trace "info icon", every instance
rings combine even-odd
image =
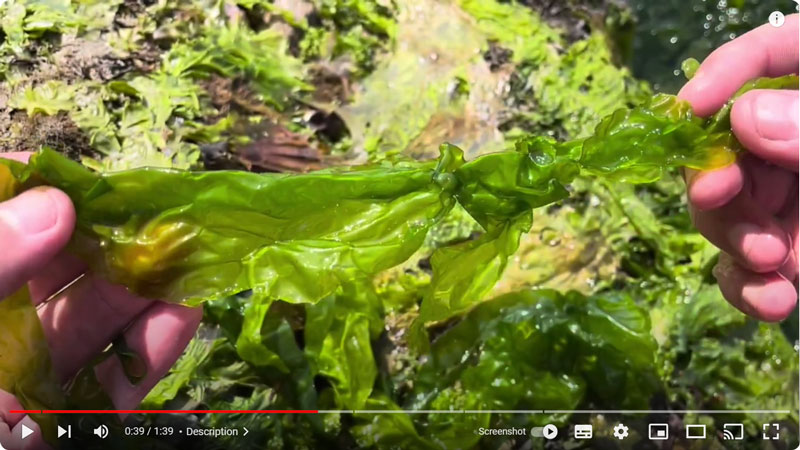
[[[785,23],[785,16],[782,12],[778,11],[773,11],[769,16],[768,21],[773,27],[778,28],[782,27]]]
[[[669,428],[668,424],[664,423],[656,423],[652,424],[649,424],[649,440],[667,440],[669,437]]]

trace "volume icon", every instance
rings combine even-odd
[[[103,439],[107,438],[107,437],[109,433],[108,427],[105,425],[100,425],[93,430],[93,434]]]

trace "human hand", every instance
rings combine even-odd
[[[735,101],[731,115],[732,129],[738,139],[749,152],[735,164],[718,170],[704,172],[686,171],[690,209],[694,225],[710,241],[723,251],[714,272],[724,297],[742,312],[764,321],[778,321],[788,317],[797,302],[798,257],[798,111],[800,104],[798,91],[776,90],[754,90]],[[798,14],[787,17],[784,25],[780,28],[764,25],[720,47],[705,60],[692,80],[683,87],[678,96],[690,102],[696,114],[705,118],[719,110],[745,82],[758,77],[773,77],[797,73],[800,42],[798,38]]]
[[[96,367],[95,374],[117,409],[131,409],[136,407],[155,384],[164,376],[192,338],[202,318],[202,310],[143,299],[133,295],[121,286],[112,285],[89,273],[60,293],[64,287],[86,272],[86,266],[74,257],[62,251],[72,234],[75,222],[75,213],[69,198],[62,192],[53,188],[35,188],[0,204],[0,248],[4,252],[0,262],[0,301],[16,291],[27,282],[33,302],[38,305],[57,295],[37,310],[48,342],[55,373],[65,382],[105,349],[112,340],[122,335],[128,347],[140,357],[147,375],[135,385],[130,383],[118,358],[109,358]],[[34,435],[16,443],[27,449],[47,448],[43,442],[37,426],[29,418],[7,413],[12,409],[22,409],[14,397],[0,390],[0,442],[6,444],[10,430],[22,423],[35,431]],[[26,161],[28,154],[0,154],[1,157]]]

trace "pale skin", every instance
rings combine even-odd
[[[763,321],[779,321],[789,316],[797,301],[798,259],[798,114],[800,96],[797,91],[761,91],[750,92],[733,104],[732,129],[749,152],[734,165],[710,172],[686,171],[691,214],[696,228],[723,252],[714,272],[725,299],[745,313]],[[64,381],[104,349],[113,338],[123,332],[129,346],[141,356],[147,365],[147,376],[135,386],[129,382],[116,359],[110,359],[96,368],[99,379],[118,409],[134,409],[185,349],[201,320],[202,311],[140,298],[90,275],[38,310],[57,373]],[[28,280],[34,303],[39,304],[86,269],[81,263],[62,251],[72,232],[76,217],[68,197],[54,188],[39,188],[0,204],[0,247],[4,253],[0,265],[0,298],[4,298]],[[715,50],[701,66],[696,76],[678,94],[691,103],[697,115],[709,116],[719,109],[744,82],[757,77],[798,73],[798,15],[791,15],[781,29],[765,25]],[[14,397],[0,390],[0,442],[9,442],[9,432],[17,436],[22,423],[37,431],[37,425],[26,416],[8,414],[9,409],[23,409]],[[38,431],[16,449],[47,449]],[[28,154],[6,154],[2,156],[25,161]]]

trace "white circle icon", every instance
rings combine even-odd
[[[785,21],[785,16],[782,12],[778,11],[773,11],[769,16],[769,23],[774,27],[778,28],[784,25]]]
[[[549,424],[544,427],[543,428],[543,437],[544,437],[549,440],[555,439],[558,433],[558,430],[556,426],[552,424]]]

